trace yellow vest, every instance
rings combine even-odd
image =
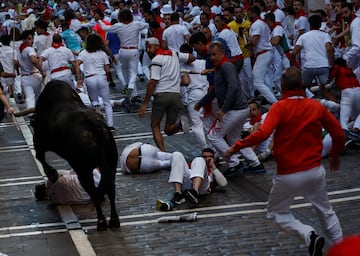
[[[232,31],[236,33],[238,40],[239,45],[243,53],[242,53],[244,58],[252,56],[251,55],[251,53],[249,49],[244,46],[248,43],[249,37],[249,31],[251,24],[251,22],[247,20],[243,19],[243,22],[240,24],[235,21],[236,20],[231,21],[228,25]]]

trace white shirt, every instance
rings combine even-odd
[[[352,21],[350,26],[351,40],[351,44],[360,47],[360,17],[357,17]]]
[[[19,50],[18,56],[18,60],[21,67],[22,74],[28,75],[34,72],[37,72],[38,70],[32,63],[30,57],[31,56],[35,56],[36,58],[36,52],[34,48],[32,47],[27,47],[21,52],[21,54]]]
[[[329,67],[329,62],[325,45],[328,43],[332,43],[330,35],[322,31],[318,30],[312,30],[300,36],[295,45],[301,45],[303,50],[304,68],[312,68]]]
[[[181,45],[185,43],[185,36],[190,34],[188,30],[185,26],[178,24],[173,24],[163,31],[162,39],[166,41],[167,43],[168,48],[173,51],[179,51]]]
[[[280,9],[276,9],[273,13],[275,16],[275,20],[276,22],[280,22],[281,24],[284,28],[287,27],[287,21],[285,13]]]
[[[219,37],[225,40],[231,52],[231,56],[237,56],[242,54],[238,41],[237,36],[231,29],[223,29],[222,31],[218,33],[218,37]]]
[[[106,75],[106,73],[104,67],[105,65],[110,64],[109,59],[105,52],[101,50],[91,53],[90,53],[86,50],[82,50],[78,56],[78,60],[81,60],[83,63],[83,68],[85,76],[85,77],[91,75]]]
[[[106,26],[103,22],[99,21],[99,23],[101,27],[104,31],[116,33],[119,37],[121,41],[121,46],[124,47],[138,47],[139,41],[139,35],[142,30],[145,29],[149,28],[149,24],[142,22],[137,22],[135,21],[128,24],[121,23],[117,23],[113,25],[109,26]]]
[[[10,46],[4,46],[4,45],[0,47],[0,60],[3,67],[4,71],[10,73],[14,72],[13,59],[13,52],[14,54],[14,59],[17,59],[17,51],[14,52],[12,47]]]
[[[155,87],[154,94],[165,92],[169,92],[180,93],[180,67],[179,63],[183,63],[187,61],[189,57],[189,54],[183,53],[178,53],[173,51],[171,56],[169,55],[158,55],[153,58],[151,63],[150,70],[150,79],[158,81]]]
[[[289,49],[290,51],[290,42],[287,36],[286,30],[280,25],[278,25],[272,30],[271,34],[271,38],[277,37],[278,36],[282,38],[281,40],[286,40],[287,46]],[[284,50],[280,44],[280,43],[275,47],[282,57],[284,54]]]
[[[58,48],[51,47],[45,50],[41,55],[43,57],[48,61],[48,63],[50,71],[60,67],[64,67],[68,66],[70,62],[75,61],[74,55],[73,54],[69,48],[62,46]],[[71,72],[70,68],[66,70],[59,71],[57,72],[51,73],[51,77],[53,78],[60,77]]]
[[[201,98],[207,94],[208,86],[209,86],[208,81],[206,76],[199,74],[191,74],[191,72],[198,73],[199,73],[205,69],[206,69],[206,61],[202,59],[196,59],[195,61],[189,64],[185,64],[187,63],[181,65],[181,71],[184,72],[189,72],[190,84],[186,87],[186,91],[188,94],[188,99],[190,103],[199,101]]]
[[[271,32],[269,26],[263,21],[259,19],[252,24],[250,28],[249,33],[250,38],[254,36],[259,36],[259,39],[257,44],[254,48],[254,52],[255,54],[260,52],[264,50],[271,50],[272,46],[270,42]]]
[[[294,20],[294,43],[296,42],[299,36],[299,32],[300,30],[304,30],[306,32],[310,31],[310,25],[308,21],[307,17],[303,16],[300,16],[300,17]]]
[[[33,46],[36,50],[37,54],[37,56],[39,56],[47,49],[51,47],[52,43],[52,37],[50,34],[44,35],[46,34],[43,34],[39,35],[35,35],[34,37],[34,41]]]
[[[63,204],[77,204],[88,203],[91,199],[89,195],[81,185],[77,175],[73,170],[58,170],[59,176],[58,180],[54,183],[48,182],[48,194],[50,198],[54,203]],[[100,172],[95,169],[93,171],[94,183],[96,187],[98,186],[101,178]]]

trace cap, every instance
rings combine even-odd
[[[5,3],[1,3],[1,8],[5,8],[6,6],[6,4]]]
[[[146,41],[148,44],[159,45],[160,45],[160,44],[158,39],[154,37],[149,37],[151,38],[147,38]]]
[[[35,11],[31,8],[27,9],[26,15],[27,14],[29,14],[34,12]]]

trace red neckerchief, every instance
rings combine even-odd
[[[199,54],[201,54],[201,56],[206,56],[206,55],[208,51],[208,47],[211,43],[212,42],[208,42],[208,43],[205,47],[203,51]]]
[[[222,26],[221,30],[217,31],[220,32],[225,29],[230,29],[228,25],[227,27],[226,23],[224,26],[223,24],[223,28]]]
[[[56,49],[62,46],[64,46],[63,43],[52,43],[52,47]]]
[[[50,33],[46,31],[42,34],[46,36],[50,36]]]
[[[281,22],[275,22],[271,27],[270,25],[270,29],[272,32],[274,28],[279,25],[281,26]]]
[[[305,98],[306,97],[305,92],[305,91],[300,89],[294,90],[287,90],[283,88],[282,92],[282,96],[281,99],[284,99],[295,96],[301,96]]]
[[[131,21],[124,21],[121,23],[128,25],[130,22]]]
[[[276,5],[275,4],[274,8],[271,9],[272,12],[276,11],[277,9],[281,9]]]
[[[293,16],[295,17],[293,18],[297,19],[302,16],[305,16],[306,18],[307,15],[304,10],[301,10]]]
[[[170,50],[166,50],[159,48],[155,54],[156,55],[165,55],[172,56],[172,51]]]
[[[355,18],[359,17],[354,14],[352,14],[352,17],[350,22],[349,23],[350,26],[352,22]]]
[[[224,55],[224,56],[215,66],[216,69],[219,69],[224,63],[229,62],[231,61]]]
[[[250,124],[253,125],[256,123],[262,122],[261,121],[262,116],[263,115],[259,114],[255,116],[250,118]]]
[[[30,47],[30,45],[25,42],[24,42],[19,46],[19,50],[21,54],[22,52],[25,48]]]

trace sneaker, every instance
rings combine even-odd
[[[198,204],[200,202],[198,201],[199,193],[194,189],[190,189],[185,192],[185,196],[190,202],[194,204]]]
[[[157,199],[156,204],[156,210],[167,211],[168,211],[172,210],[174,206],[172,202],[167,200],[165,201],[166,200]]]
[[[185,133],[189,133],[190,131],[190,127],[188,117],[185,115],[181,115],[180,117],[179,126],[179,130],[183,131]]]
[[[17,93],[15,99],[16,103],[21,104],[23,104],[25,102],[24,99],[23,95],[21,93]]]
[[[310,256],[320,256],[324,255],[322,253],[323,246],[324,248],[325,241],[324,237],[319,236],[313,231],[312,230],[310,237],[311,243],[310,241],[309,250]]]
[[[126,109],[129,114],[130,112],[130,98],[129,97],[125,97],[124,101],[122,102],[122,106]]]
[[[270,150],[266,150],[261,153],[257,155],[257,156],[259,160],[259,161],[263,161],[268,160],[271,155],[271,151]]]
[[[110,126],[107,128],[111,131],[114,131],[116,129],[112,126]]]
[[[171,201],[173,203],[177,205],[179,205],[185,202],[186,201],[184,195],[180,192],[175,192],[173,197]]]
[[[120,92],[123,94],[129,96],[131,91],[126,87],[127,88],[125,88]]]
[[[250,166],[245,169],[244,168],[244,173],[247,174],[257,174],[266,172],[266,171],[265,167],[261,164],[258,165],[254,167],[252,167]]]
[[[226,177],[231,177],[241,172],[246,168],[242,163],[241,161],[239,164],[233,167],[228,168],[224,173],[223,171],[223,175]]]
[[[131,103],[134,104],[139,103],[143,103],[144,99],[140,96],[135,96],[131,98]]]
[[[145,80],[145,76],[143,74],[139,74],[141,75],[138,75],[140,82],[144,82]]]
[[[109,82],[109,87],[113,87],[111,88],[116,87],[116,84],[113,82]]]

